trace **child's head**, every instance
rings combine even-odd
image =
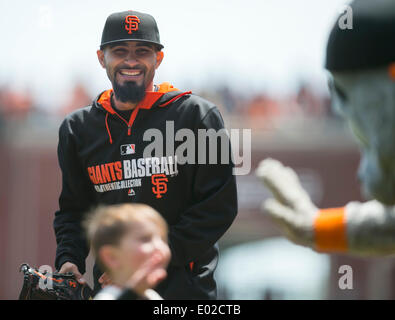
[[[94,254],[97,258],[100,266],[103,270],[107,272],[115,284],[122,285],[138,268],[143,263],[155,253],[160,253],[161,259],[160,265],[165,270],[170,259],[170,252],[167,242],[168,227],[166,222],[159,213],[148,205],[140,204],[122,204],[120,205],[102,206],[96,209],[89,217],[85,224],[89,240]]]

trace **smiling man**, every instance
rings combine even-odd
[[[162,62],[164,56],[156,22],[151,15],[133,11],[126,11],[112,14],[108,17],[104,27],[100,48],[97,52],[98,60],[105,70],[113,88],[100,93],[90,106],[80,109],[66,117],[59,129],[58,159],[62,173],[62,190],[59,200],[59,210],[55,213],[54,226],[57,243],[55,266],[61,272],[72,272],[82,281],[81,275],[85,272],[85,262],[89,249],[81,224],[87,211],[100,204],[143,203],[150,205],[164,217],[169,226],[169,245],[172,257],[167,272],[167,277],[156,289],[164,299],[216,299],[216,284],[214,278],[218,257],[217,242],[231,225],[237,213],[237,193],[232,161],[227,161],[231,153],[230,146],[224,162],[221,157],[226,155],[218,149],[216,164],[177,163],[177,157],[174,153],[148,156],[143,152],[150,142],[143,139],[144,133],[153,128],[161,133],[164,143],[179,146],[183,141],[175,141],[174,136],[168,134],[166,125],[172,123],[174,130],[189,129],[197,135],[199,129],[213,129],[218,131],[224,128],[223,120],[216,106],[188,91],[183,93],[168,83],[154,84],[155,72]],[[94,270],[95,290],[111,282],[110,278],[95,265]]]

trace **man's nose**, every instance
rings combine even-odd
[[[125,62],[131,65],[134,65],[138,63],[138,61],[135,54],[132,51],[130,52],[126,55],[124,61],[125,59]]]

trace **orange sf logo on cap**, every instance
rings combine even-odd
[[[133,15],[127,15],[125,19],[125,28],[128,32],[128,34],[132,34],[132,31],[137,31],[139,26],[140,20],[137,16]]]

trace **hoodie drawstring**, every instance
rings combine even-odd
[[[108,117],[109,113],[107,111],[105,119],[105,123],[107,131],[109,138],[110,144],[112,144],[113,143],[111,134],[108,123]]]

